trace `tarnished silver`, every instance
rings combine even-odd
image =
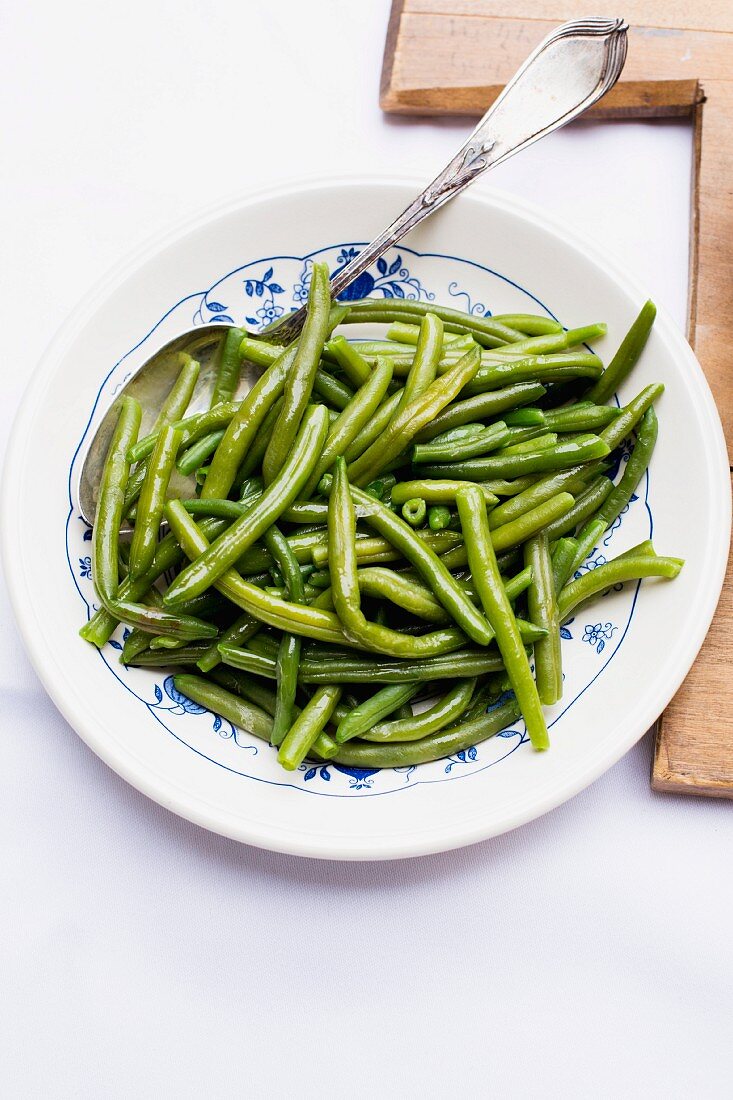
[[[481,175],[547,134],[577,118],[614,86],[625,63],[627,23],[620,19],[589,18],[567,22],[551,33],[526,60],[446,167],[392,223],[331,279],[331,297],[336,298],[347,286],[409,232]],[[190,412],[206,407],[213,383],[215,353],[228,326],[213,325],[193,329],[172,341],[139,367],[122,392],[139,398],[144,410],[142,433],[147,430],[177,374],[177,353],[187,351],[202,362],[200,381]],[[79,486],[79,509],[86,520],[92,523],[102,466],[115,420],[111,407],[96,433],[85,459]],[[305,317],[305,308],[298,309],[266,332],[269,340],[286,345],[300,334]],[[243,388],[248,388],[252,380],[243,380]]]
[[[455,156],[414,201],[346,266],[334,274],[331,280],[331,292],[333,299],[406,234],[485,172],[536,141],[580,116],[614,86],[624,66],[627,50],[626,32],[629,26],[621,19],[586,18],[565,23],[545,38],[508,83]],[[305,319],[305,308],[300,308],[269,329],[267,335],[269,339],[286,345],[299,335]]]

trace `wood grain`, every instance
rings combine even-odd
[[[690,227],[690,260],[688,333],[716,398],[729,448],[733,455],[733,366],[729,350],[733,345],[733,0],[709,0],[703,5],[680,0],[625,0],[618,10],[630,23],[628,59],[621,82],[589,113],[600,119],[689,117],[694,126],[693,182]],[[384,110],[407,114],[453,114],[473,116],[482,115],[525,58],[554,26],[571,18],[589,14],[586,0],[493,0],[393,0],[382,75],[380,102]],[[733,567],[730,563],[717,615],[696,664],[659,722],[651,781],[654,789],[733,797],[733,688],[728,681],[728,670],[733,669]]]

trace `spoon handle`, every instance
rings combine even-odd
[[[622,19],[587,18],[568,22],[551,32],[527,59],[494,102],[466,141],[445,167],[405,210],[351,261],[331,277],[331,296],[335,298],[386,251],[436,210],[462,191],[483,173],[544,136],[578,117],[614,86],[624,65],[627,49],[626,35],[627,25]],[[302,307],[268,331],[268,338],[287,344],[300,333],[306,311]]]

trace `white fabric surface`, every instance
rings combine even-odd
[[[337,865],[271,855],[213,836],[157,807],[103,766],[57,714],[28,664],[2,589],[0,615],[0,1095],[8,1097],[510,1097],[726,1097],[731,1095],[731,805],[649,792],[649,737],[591,788],[551,814],[504,837],[452,854],[389,864]],[[4,7],[0,72],[4,111],[0,289],[4,351],[0,432],[3,444],[23,388],[45,344],[82,293],[130,247],[198,207],[245,188],[300,174],[387,169],[430,175],[455,147],[467,124],[383,119],[376,103],[388,0],[194,4],[191,0],[102,4],[86,0],[12,2]],[[497,170],[490,183],[532,199],[608,247],[684,322],[690,134],[683,125],[576,125]]]

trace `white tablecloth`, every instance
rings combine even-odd
[[[602,779],[561,809],[504,837],[447,855],[389,864],[338,865],[268,854],[211,835],[154,805],[101,764],[53,709],[25,656],[2,589],[0,643],[0,1094],[7,1097],[521,1097],[727,1097],[731,1095],[731,812],[723,802],[651,794],[648,782],[651,745],[648,736]],[[467,123],[387,120],[378,109],[378,85],[388,0],[194,4],[186,0],[131,0],[115,6],[83,0],[6,4],[2,32],[3,171],[1,291],[3,349],[0,436],[3,441],[32,368],[53,332],[86,289],[130,247],[205,203],[287,176],[384,169],[431,174],[455,147]],[[541,203],[625,261],[683,324],[691,136],[683,124],[649,125],[576,125],[497,170],[490,182]]]

